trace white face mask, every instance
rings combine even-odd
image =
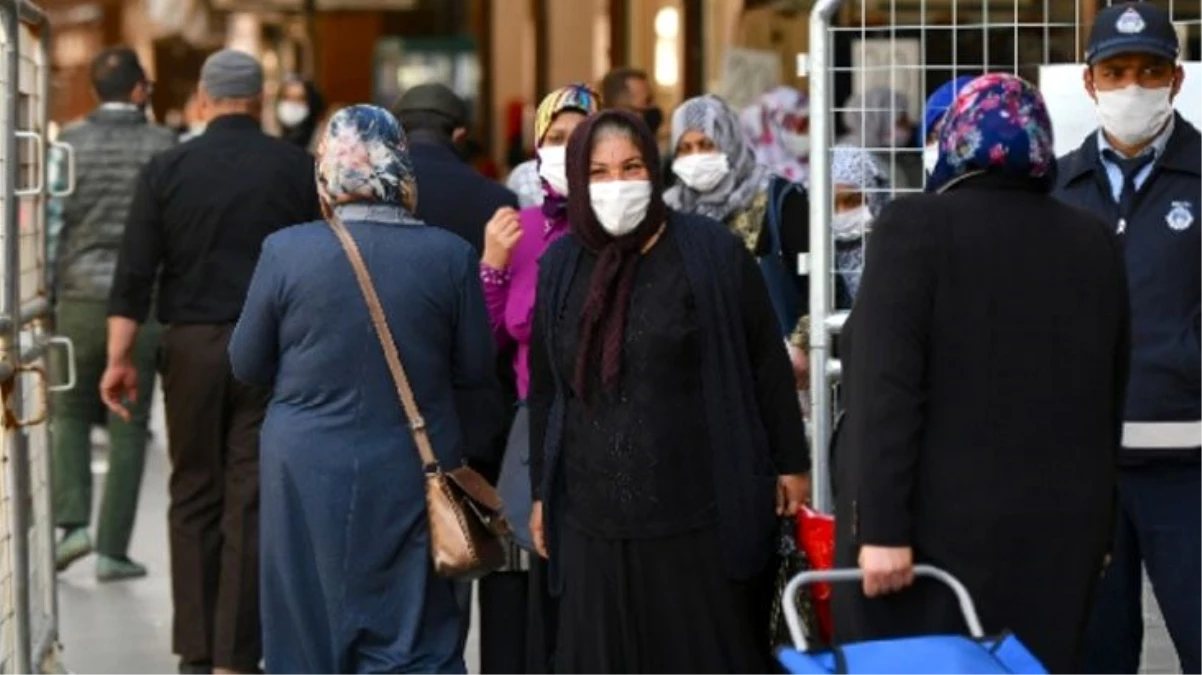
[[[590,184],[590,201],[593,211],[602,227],[613,237],[621,237],[635,230],[644,219],[650,203],[652,189],[650,181],[642,180],[633,181],[615,181],[599,182]]]
[[[307,104],[294,101],[281,101],[277,107],[277,118],[281,125],[288,127],[294,127],[300,124],[306,120],[309,114],[309,109]]]
[[[925,146],[923,153],[923,165],[925,170],[928,175],[933,172],[938,160],[939,154],[938,144],[931,143]]]
[[[730,171],[729,158],[723,153],[706,153],[683,156],[673,162],[672,169],[676,176],[688,187],[698,192],[707,193],[713,190]]]
[[[568,196],[568,183],[566,175],[566,146],[548,146],[538,149],[539,165],[539,174],[555,192],[562,196]]]
[[[782,131],[779,137],[782,145],[788,154],[797,159],[808,157],[810,153],[810,137],[806,134],[802,134],[786,131]]]
[[[1097,108],[1102,127],[1124,144],[1136,145],[1154,138],[1165,126],[1173,113],[1171,98],[1171,87],[1148,89],[1134,84],[1125,88],[1111,91],[1097,91]]]
[[[834,238],[839,241],[846,241],[858,239],[870,231],[873,220],[873,215],[866,204],[851,210],[834,214],[831,220],[831,227]]]

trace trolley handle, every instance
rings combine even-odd
[[[784,590],[783,607],[787,624],[795,646],[800,651],[805,652],[809,649],[795,597],[802,586],[818,583],[862,582],[864,575],[861,569],[841,569],[803,572],[789,581]],[[929,577],[945,584],[956,594],[963,616],[972,637],[979,639],[985,636],[983,629],[970,594],[961,582],[949,573],[935,566],[922,564],[914,566],[914,577]]]

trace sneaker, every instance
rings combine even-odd
[[[146,577],[148,572],[146,567],[126,557],[118,557],[99,555],[97,562],[97,579],[102,582],[118,581]]]
[[[56,570],[60,572],[68,568],[71,564],[92,552],[92,545],[88,531],[86,527],[77,527],[66,532],[56,547]]]

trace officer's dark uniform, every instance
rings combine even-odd
[[[1202,341],[1199,324],[1202,313],[1202,142],[1198,131],[1177,113],[1170,125],[1126,170],[1100,134],[1091,134],[1078,149],[1060,160],[1058,197],[1112,222],[1124,245],[1129,279],[1133,347],[1120,464],[1120,504],[1112,560],[1096,597],[1094,614],[1084,647],[1083,672],[1130,673],[1138,671],[1143,634],[1141,562],[1146,567],[1185,672],[1199,672],[1202,625],[1202,563],[1202,466],[1199,459],[1202,440]],[[1098,14],[1086,60],[1091,63],[1123,53],[1149,53],[1175,59],[1179,47],[1167,13],[1149,4],[1114,5]],[[1126,182],[1136,188],[1133,197],[1121,198]]]

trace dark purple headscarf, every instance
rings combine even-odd
[[[659,230],[667,215],[660,172],[660,157],[655,137],[640,117],[620,110],[607,110],[591,116],[577,126],[569,140],[566,153],[566,172],[569,186],[568,213],[571,230],[585,248],[597,257],[581,319],[579,344],[574,382],[579,395],[586,400],[588,365],[600,359],[602,390],[608,390],[617,385],[621,373],[624,330],[635,273],[645,245]],[[652,198],[645,218],[633,232],[621,237],[612,237],[600,225],[592,209],[589,191],[591,155],[597,130],[614,123],[628,129],[641,153],[652,185]]]

